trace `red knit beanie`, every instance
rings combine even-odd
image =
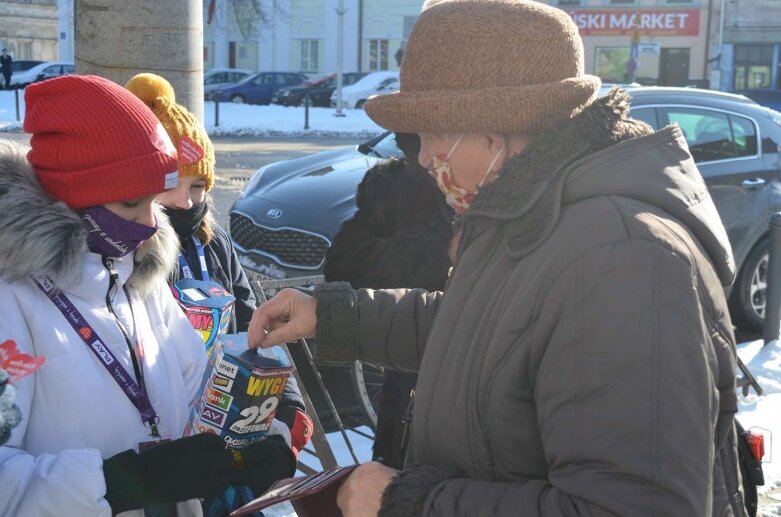
[[[142,101],[122,87],[101,77],[69,75],[32,84],[25,91],[26,113],[23,127],[25,131],[32,134],[28,158],[34,169],[39,182],[49,195],[75,209],[144,197],[175,187],[178,182],[178,164],[175,149],[159,120]]]

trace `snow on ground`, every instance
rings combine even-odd
[[[752,388],[747,396],[742,396],[742,390],[738,390],[739,401],[738,418],[746,430],[753,427],[763,432],[765,436],[765,462],[763,468],[765,476],[765,486],[759,488],[760,493],[778,492],[781,488],[781,346],[778,341],[773,341],[764,346],[762,341],[754,341],[738,345],[739,356],[747,366],[765,392],[762,396],[757,395]]]
[[[215,102],[206,102],[204,106],[205,125],[209,134],[213,136],[311,136],[355,138],[370,138],[384,131],[367,117],[363,110],[343,109],[344,117],[335,117],[335,109],[327,108],[309,108],[309,129],[305,129],[305,108],[285,107],[275,105],[261,106],[224,102],[219,104],[219,125],[216,124]],[[22,123],[17,121],[15,91],[0,91],[0,131],[21,131]],[[23,91],[19,91],[19,121],[24,119],[24,98]]]

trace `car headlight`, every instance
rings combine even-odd
[[[282,97],[286,97],[289,96],[291,92],[283,90],[278,94]]]
[[[247,182],[244,188],[239,196],[240,199],[245,197],[247,194],[255,189],[260,181],[263,174],[267,168],[267,166],[262,167],[251,176]]]

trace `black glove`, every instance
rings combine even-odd
[[[297,460],[291,449],[281,436],[270,436],[265,439],[251,444],[241,450],[244,466],[236,466],[232,469],[231,480],[232,484],[249,486],[256,497],[264,493],[275,481],[293,476],[296,470]]]
[[[138,454],[133,450],[128,450],[103,461],[103,467],[107,488],[106,497],[114,514],[133,509],[138,509],[157,504],[173,503],[195,498],[205,498],[220,494],[229,486],[230,478],[231,455],[220,438],[215,434],[205,433],[164,443]]]

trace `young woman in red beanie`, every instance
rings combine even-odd
[[[170,278],[172,285],[185,277],[218,283],[236,298],[228,333],[247,332],[256,304],[256,299],[227,232],[212,218],[210,191],[215,181],[215,158],[213,146],[202,124],[184,107],[176,103],[173,87],[163,77],[148,73],[135,75],[125,87],[141,99],[159,119],[178,152],[179,168],[179,185],[160,194],[157,198],[177,235],[180,246],[178,264]],[[274,481],[292,476],[295,472],[297,453],[309,442],[313,428],[295,379],[291,377],[288,381],[276,412],[269,439],[258,442],[242,452],[246,456],[266,459],[262,475],[249,476],[242,480],[257,495],[265,492]],[[217,515],[216,504],[206,504],[211,510],[208,515]],[[220,512],[229,513],[230,508],[221,507]],[[237,497],[236,504],[243,500]]]
[[[206,361],[202,343],[168,290],[167,279],[176,262],[178,241],[153,197],[178,185],[178,164],[175,149],[158,119],[141,101],[120,86],[95,76],[66,76],[30,86],[26,91],[25,131],[31,134],[31,150],[0,140],[0,290],[4,299],[0,316],[0,340],[13,339],[22,352],[46,358],[38,371],[14,383],[21,421],[0,451],[0,515],[70,515],[77,516],[143,515],[142,508],[155,508],[160,514],[201,515],[199,499],[219,494],[229,485],[232,473],[230,456],[220,439],[212,434],[181,438]]]

